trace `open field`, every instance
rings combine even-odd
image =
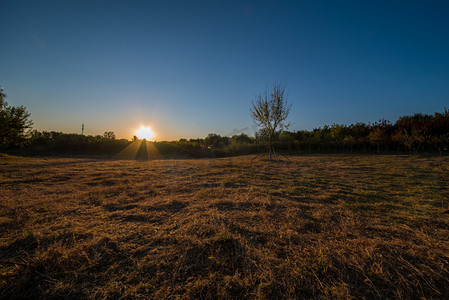
[[[323,155],[317,156],[291,157],[289,161],[250,161],[251,156],[217,159],[139,161],[79,159],[47,159],[0,157],[0,298],[46,297],[123,298],[272,298],[446,298],[449,294],[449,157]]]

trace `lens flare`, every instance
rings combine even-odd
[[[140,139],[144,139],[148,141],[152,140],[154,136],[154,134],[150,127],[141,126],[136,132],[136,136]]]

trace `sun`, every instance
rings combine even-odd
[[[136,136],[140,139],[144,139],[148,141],[152,140],[154,136],[154,134],[150,127],[141,126],[136,132]]]

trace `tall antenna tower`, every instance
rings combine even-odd
[[[82,123],[82,135],[84,135],[84,123]]]

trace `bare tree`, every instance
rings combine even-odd
[[[280,131],[288,128],[289,124],[285,122],[289,114],[291,106],[287,102],[287,96],[285,92],[286,83],[274,83],[271,91],[267,86],[264,94],[260,94],[256,96],[256,102],[252,101],[252,106],[250,109],[251,115],[256,125],[262,128],[266,133],[268,138],[268,145],[267,150],[270,160],[275,153],[273,145],[273,137],[277,131]]]

